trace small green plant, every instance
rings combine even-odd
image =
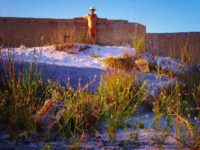
[[[68,146],[68,149],[70,150],[74,150],[81,149],[81,144],[79,140],[75,139],[72,143],[72,144]]]
[[[52,148],[50,144],[45,144],[43,148],[41,149],[44,150],[52,150]]]
[[[155,143],[156,144],[160,147],[162,147],[165,143],[165,142],[167,135],[165,130],[160,131],[162,132],[154,131],[154,133],[152,139]]]
[[[198,42],[194,40],[193,40],[192,36],[188,33],[187,37],[185,38],[187,39],[182,40],[180,45],[179,48],[180,49],[178,53],[178,57],[180,58],[182,63],[185,63],[191,66],[194,64],[199,62],[200,46],[199,42]]]
[[[190,96],[188,97],[184,95],[191,95],[188,93],[184,93],[189,91],[182,90],[183,87],[177,84],[175,87],[163,90],[159,96],[155,101],[153,106],[154,118],[154,126],[155,132],[157,132],[158,133],[154,135],[159,135],[157,140],[158,141],[162,143],[163,139],[163,137],[170,136],[168,135],[175,137],[175,138],[178,142],[178,147],[181,148],[181,145],[185,145],[190,148],[197,148],[199,147],[199,143],[197,139],[200,139],[199,135],[196,135],[196,131],[199,130],[198,124],[194,125],[191,120],[194,113],[196,113],[199,118],[199,112],[194,109],[199,106],[199,102],[195,100],[199,99],[196,93],[196,90],[193,89],[193,91],[194,97]],[[161,125],[163,118],[165,118],[165,122],[164,127],[162,126]],[[174,129],[176,134],[172,135],[171,134],[171,130]],[[161,134],[166,136],[160,136],[160,131],[162,131]],[[192,145],[190,144],[193,143]]]
[[[99,56],[94,54],[92,54],[91,57],[96,59],[100,57]]]
[[[142,53],[143,53],[146,47],[146,40],[145,35],[141,36],[134,35],[132,39],[132,47],[136,49],[137,52]]]
[[[80,141],[75,139],[81,138],[80,134],[86,131],[96,131],[95,126],[103,122],[107,128],[109,140],[114,140],[118,128],[123,129],[127,127],[128,122],[138,110],[139,107],[143,104],[143,100],[146,93],[144,86],[136,87],[134,71],[132,69],[134,65],[133,61],[135,57],[125,53],[122,57],[116,58],[107,58],[106,62],[112,69],[102,74],[99,87],[96,91],[90,92],[87,88],[93,83],[88,83],[82,87],[79,81],[77,89],[73,89],[70,85],[70,78],[66,82],[66,86],[62,87],[59,83],[50,81],[45,83],[40,80],[39,81],[41,73],[37,70],[37,66],[34,62],[30,64],[28,68],[23,66],[23,61],[19,65],[21,68],[18,74],[16,74],[15,62],[9,56],[7,60],[0,59],[0,64],[3,69],[3,74],[0,83],[0,114],[1,112],[0,120],[2,124],[12,133],[24,130],[26,134],[21,137],[23,139],[29,135],[30,131],[34,129],[34,120],[31,116],[41,107],[46,99],[60,100],[64,102],[64,107],[65,111],[60,120],[61,128],[64,136],[68,135],[74,139],[71,148],[80,148]],[[162,146],[165,142],[166,137],[171,136],[184,146],[191,148],[198,149],[200,146],[199,126],[198,125],[200,118],[200,83],[198,74],[192,74],[195,72],[188,72],[188,74],[182,74],[177,77],[183,84],[178,84],[174,87],[170,86],[161,90],[160,94],[154,99],[153,106],[154,120],[153,118],[154,139],[159,146]],[[128,125],[133,128],[132,137],[136,143],[139,143],[140,129],[144,129],[144,125],[138,121],[134,121],[134,125]],[[45,145],[44,149],[51,149],[51,145]],[[171,129],[176,132],[172,134]],[[162,122],[164,118],[164,123]]]
[[[40,80],[40,73],[37,69],[37,67],[33,61],[28,67],[23,67],[24,63],[22,61],[17,63],[19,71],[17,75],[15,65],[16,62],[11,57],[9,53],[8,54],[8,59],[6,60],[1,59],[0,62],[1,67],[3,71],[2,78],[0,82],[0,92],[1,96],[0,102],[1,106],[0,109],[0,113],[2,114],[0,118],[1,122],[8,127],[10,132],[17,130],[30,130],[34,128],[33,118],[31,117],[34,113],[36,111],[37,107],[41,105],[42,101],[41,99],[43,96],[45,90],[45,86],[44,85]]]
[[[121,127],[119,128],[124,128],[127,123],[127,122],[133,114],[137,112],[138,107],[139,107],[143,100],[144,92],[145,94],[143,87],[142,87],[138,89],[134,86],[134,74],[132,73],[127,73],[124,71],[117,70],[119,71],[114,71],[105,73],[102,77],[100,85],[98,91],[98,95],[100,95],[100,100],[101,106],[103,110],[102,114],[104,118],[104,119],[107,123],[109,131],[112,131],[111,134],[112,135],[116,128]]]
[[[59,83],[54,83],[56,82],[49,81],[49,85],[48,83],[47,88],[46,96],[51,99],[55,99],[64,101],[65,106],[65,110],[63,114],[62,121],[63,126],[62,129],[63,132],[71,136],[73,136],[77,133],[82,133],[83,131],[93,129],[98,122],[99,124],[101,110],[97,96],[95,93],[91,93],[88,91],[88,87],[95,81],[95,77],[94,80],[90,82],[92,83],[88,83],[82,87],[80,84],[81,79],[80,79],[76,89],[73,89],[70,85],[70,79],[69,77],[66,83],[66,87],[62,87]]]
[[[66,133],[71,134],[78,133],[76,132],[81,133],[85,130],[89,130],[93,128],[99,123],[100,113],[100,107],[99,107],[97,99],[93,96],[89,94],[83,94],[85,95],[79,94],[81,95],[77,95],[75,99],[69,100],[66,104],[67,108],[65,112],[63,117],[64,121],[64,125],[63,129]]]
[[[144,129],[144,124],[140,122],[135,122],[133,125],[133,129]]]
[[[138,129],[134,129],[132,132],[132,138],[135,140],[133,141],[139,142],[139,134],[140,134]]]
[[[192,90],[197,86],[200,84],[200,70],[196,69],[198,68],[192,67],[191,70],[177,75],[177,79],[182,82],[183,82],[184,85],[183,90],[189,93],[192,93]]]

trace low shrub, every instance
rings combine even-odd
[[[138,108],[141,104],[143,100],[143,96],[145,95],[145,91],[143,87],[137,88],[136,89],[134,78],[134,73],[127,73],[126,71],[122,71],[118,70],[119,71],[111,71],[103,74],[101,80],[100,85],[98,90],[98,94],[100,98],[100,101],[103,112],[103,117],[105,121],[106,121],[108,125],[108,129],[113,129],[113,130],[118,127],[122,127],[123,128],[126,123],[134,113],[136,113]]]
[[[135,48],[138,53],[143,53],[145,51],[146,45],[146,40],[145,35],[143,36],[139,35],[141,36],[137,35],[139,36],[135,35],[134,35],[132,39],[132,47]]]
[[[133,61],[136,57],[124,54],[123,58],[108,58],[106,63],[115,68],[102,74],[99,86],[97,90],[92,92],[89,92],[88,88],[91,83],[86,84],[83,88],[79,84],[77,89],[71,88],[68,79],[64,88],[58,83],[50,81],[44,83],[40,80],[40,74],[35,63],[31,63],[28,68],[23,66],[23,62],[19,64],[19,72],[16,74],[15,62],[9,58],[8,60],[0,60],[0,68],[3,73],[0,80],[0,117],[1,125],[5,126],[9,132],[16,134],[21,130],[29,131],[35,129],[33,115],[43,104],[46,99],[61,100],[63,101],[65,110],[60,121],[62,125],[62,131],[72,137],[79,133],[83,133],[87,130],[91,130],[96,128],[96,126],[103,122],[106,126],[108,131],[108,138],[112,140],[115,138],[115,132],[117,128],[125,128],[131,117],[137,112],[139,107],[142,105],[146,92],[143,86],[137,87],[135,83],[135,77],[133,69],[134,65]],[[180,82],[184,85],[179,85],[162,90],[159,96],[154,98],[153,108],[154,118],[153,122],[155,131],[160,134],[157,139],[161,145],[164,141],[166,136],[174,136],[175,139],[189,147],[196,148],[198,149],[200,144],[199,128],[200,112],[200,84],[198,74],[189,72],[188,74],[184,74],[177,77],[182,81],[192,81],[191,84]],[[143,125],[136,122],[134,122],[133,129],[143,128]],[[171,130],[175,130],[175,134],[171,135]],[[164,127],[161,125],[164,117]],[[137,136],[140,133],[135,132]]]
[[[29,69],[27,70],[22,70],[17,74],[14,67],[14,62],[10,61],[8,61],[5,63],[1,61],[1,65],[0,67],[4,69],[3,70],[4,75],[2,75],[2,78],[0,82],[0,112],[1,114],[0,119],[2,124],[7,126],[10,130],[9,129],[10,132],[18,130],[30,130],[34,128],[34,121],[32,117],[31,117],[35,112],[37,108],[41,105],[43,99],[42,99],[45,89],[45,85],[39,81],[39,73],[34,65],[35,64],[30,64]]]
[[[71,136],[75,134],[76,133],[81,133],[87,130],[90,130],[94,128],[99,123],[101,114],[101,109],[99,105],[98,99],[93,95],[84,93],[84,95],[81,94],[76,96],[74,99],[69,100],[66,104],[66,110],[63,116],[64,123],[63,130],[66,133],[71,135]]]
[[[66,51],[73,48],[74,46],[74,44],[72,43],[66,43],[62,44],[59,44],[55,45],[55,50],[62,51]]]
[[[103,58],[103,63],[106,67],[114,69],[126,70],[128,71],[132,70],[135,66],[135,61],[136,57],[133,55],[131,55],[125,52],[122,56],[118,57],[108,57],[104,59]]]
[[[199,127],[197,122],[200,118],[200,114],[198,110],[200,103],[199,99],[198,88],[193,88],[193,90],[187,91],[183,91],[184,86],[181,85],[181,86],[177,84],[176,87],[163,90],[162,91],[159,96],[155,99],[153,108],[154,116],[154,128],[157,132],[158,131],[164,130],[167,135],[167,136],[171,136],[175,139],[177,140],[179,148],[181,148],[181,145],[186,145],[187,147],[194,148],[198,148],[200,145],[199,141],[200,137],[198,133],[199,131]],[[170,131],[175,130],[174,134]],[[194,118],[194,117],[196,117],[196,122]],[[163,117],[165,121],[163,123]],[[162,125],[160,124],[164,124],[164,126]]]
[[[181,82],[187,87],[184,87],[188,89],[186,90],[193,90],[196,85],[197,87],[200,83],[200,70],[198,68],[192,67],[191,70],[188,71],[180,74],[178,76],[177,74],[177,79]]]

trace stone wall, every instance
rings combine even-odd
[[[148,33],[146,34],[147,44],[147,48],[152,50],[152,49],[157,51],[158,53],[162,55],[169,56],[178,57],[182,59],[196,59],[191,61],[200,62],[200,32],[183,32],[181,33]]]
[[[53,44],[70,43],[79,42],[84,43],[88,43],[87,36],[87,20],[80,18],[68,19],[64,19],[24,18],[0,17],[0,45],[9,46],[13,47],[22,45],[31,46],[41,46]],[[110,20],[103,18],[99,18],[97,24],[97,44],[108,45],[123,45],[132,44],[132,39],[136,34],[138,38],[142,37],[143,38],[146,34],[147,44],[147,48],[157,50],[161,55],[179,57],[196,56],[195,61],[198,60],[200,63],[200,32],[180,33],[146,33],[146,27],[138,23],[131,23],[125,20]]]
[[[87,20],[81,18],[67,19],[57,19],[21,18],[16,18],[0,17],[0,41],[3,45],[8,46],[18,46],[22,44],[28,46],[43,46],[49,44],[59,44],[69,42],[78,42],[87,43]],[[137,23],[131,23],[125,20],[111,20],[100,18],[97,23],[97,43],[107,45],[124,45],[131,42],[133,35],[136,34],[140,36],[144,36],[146,32],[146,28],[142,25]]]

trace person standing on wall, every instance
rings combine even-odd
[[[83,18],[87,19],[88,23],[88,37],[90,41],[94,44],[96,44],[96,26],[98,17],[97,16],[94,12],[95,12],[95,8],[94,7],[90,7],[89,11],[90,10],[88,15],[83,17]]]

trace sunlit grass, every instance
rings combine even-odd
[[[122,56],[116,57],[106,57],[106,58],[102,60],[102,64],[103,63],[105,67],[114,69],[127,70],[125,71],[132,70],[135,66],[135,59],[138,58],[134,55],[129,54],[128,52],[124,52]]]
[[[90,92],[87,88],[92,84],[89,83],[82,87],[78,85],[78,89],[73,89],[70,85],[70,77],[66,82],[65,88],[58,83],[50,81],[48,82],[43,82],[40,76],[42,74],[39,70],[38,72],[36,63],[32,62],[28,68],[24,66],[23,61],[19,64],[21,67],[19,74],[16,74],[15,62],[10,58],[6,60],[1,59],[0,61],[3,73],[0,82],[0,113],[2,114],[0,117],[1,123],[8,129],[11,134],[17,135],[21,131],[25,131],[30,132],[36,129],[34,115],[42,106],[47,99],[60,100],[64,102],[65,108],[60,124],[60,129],[64,134],[74,138],[79,138],[81,134],[87,131],[97,132],[96,126],[100,124],[104,123],[108,132],[108,139],[111,140],[115,139],[115,133],[118,128],[127,128],[128,121],[138,112],[138,108],[142,106],[145,98],[146,91],[143,85],[140,87],[136,86],[134,71],[134,65],[135,56],[125,55],[123,57],[115,58],[106,58],[103,62],[113,69],[102,74],[101,77],[100,84],[96,91]],[[165,137],[172,136],[180,143],[190,148],[199,148],[200,142],[198,121],[200,120],[200,92],[199,71],[179,75],[178,80],[185,82],[162,90],[159,96],[154,98],[152,112],[154,113],[153,124],[153,128],[155,132],[153,139],[157,141],[161,145],[165,143]],[[138,128],[143,127],[144,129],[144,125],[135,121],[132,127],[134,131],[134,137],[138,140],[139,133]],[[174,134],[170,131],[174,129],[175,130]],[[164,117],[164,122],[161,121]],[[164,123],[164,126],[160,124]],[[49,148],[49,146],[44,148]]]

